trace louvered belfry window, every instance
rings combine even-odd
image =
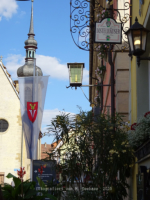
[[[2,119],[0,119],[0,132],[5,132],[8,128],[8,122],[6,120]]]

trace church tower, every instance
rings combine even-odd
[[[28,39],[25,42],[25,46],[24,48],[26,49],[26,53],[25,64],[19,68],[18,67],[17,73],[18,77],[20,77],[33,76],[34,70],[34,63],[36,60],[35,55],[37,47],[37,42],[34,38],[35,34],[34,35],[33,20],[33,1],[35,0],[32,0],[31,17],[30,26],[28,35]],[[42,70],[37,66],[36,65],[36,69],[35,76],[38,72],[38,76],[43,76]]]

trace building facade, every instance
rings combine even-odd
[[[114,95],[114,111],[119,114],[122,118],[124,122],[130,122],[131,118],[131,62],[131,58],[128,56],[129,52],[129,48],[124,49],[123,47],[125,44],[124,40],[128,41],[123,33],[122,38],[122,44],[114,45],[112,53],[112,60],[114,67]],[[108,55],[107,52],[103,59],[98,59],[98,53],[100,52],[94,51],[90,51],[89,79],[89,84],[91,85],[98,84],[99,81],[94,78],[97,78],[97,73],[95,73],[99,66],[99,70],[102,66],[106,67],[100,80],[102,85],[107,85],[105,86],[101,86],[98,92],[96,87],[89,87],[89,97],[94,114],[96,115],[100,113],[111,114],[111,105],[112,107],[111,98],[112,98],[111,91],[111,66],[109,63]],[[124,2],[130,3],[129,9],[125,11],[121,10],[120,11],[121,18],[129,16],[128,21],[123,25],[126,27],[130,27],[132,16],[131,17],[132,10],[131,1],[120,1],[115,0],[111,2],[111,6],[113,3],[113,8],[117,9],[124,9]],[[134,181],[134,174],[135,172],[133,168],[131,173],[132,173],[131,177],[127,181],[131,189],[127,190],[128,196],[125,200],[133,199],[133,195]],[[107,1],[99,1],[103,7],[107,7]],[[115,20],[120,24],[119,16],[115,14]],[[97,13],[95,13],[95,21],[98,21]],[[97,98],[99,95],[99,102],[95,101]],[[94,37],[91,32],[91,38]]]
[[[25,141],[22,124],[20,105],[19,92],[19,85],[17,80],[13,81],[10,74],[8,72],[1,59],[0,64],[0,92],[1,96],[0,107],[0,183],[7,183],[11,184],[12,180],[6,177],[9,172],[17,177],[17,170],[20,170],[20,167],[25,167],[26,173],[24,177],[25,180],[30,179],[30,159],[27,159],[27,155]],[[25,61],[25,65],[19,68],[17,72],[18,76],[33,76],[33,70],[35,54],[35,51],[37,47],[37,43],[34,38],[33,23],[33,3],[32,1],[31,18],[30,27],[28,36],[30,37],[25,42],[26,56]],[[37,159],[41,159],[41,134],[39,134],[39,138],[37,144]],[[36,66],[36,70],[38,75],[42,76],[42,72],[40,68]]]
[[[129,111],[130,103],[129,99],[129,95],[130,85],[129,86],[130,78],[130,59],[128,55],[129,53],[129,49],[123,50],[122,47],[124,45],[124,41],[125,37],[123,33],[122,35],[122,41],[123,43],[119,45],[115,45],[112,54],[112,61],[114,65],[114,104],[115,112],[119,113],[122,117],[125,122],[128,122],[130,118]],[[111,114],[111,67],[108,61],[108,56],[105,52],[105,56],[102,60],[98,58],[99,51],[90,51],[90,55],[89,76],[89,84],[96,84],[99,82],[94,78],[98,78],[95,72],[98,68],[103,66],[106,70],[103,73],[103,78],[100,79],[101,83],[99,83],[107,86],[102,86],[98,92],[96,87],[90,87],[89,90],[89,97],[91,104],[92,108],[94,106],[97,113],[99,112]],[[117,9],[123,9],[124,7],[124,2],[115,0],[117,1],[113,1],[113,7]],[[119,10],[120,14],[121,18],[122,18],[130,14],[130,9],[129,9],[125,11]],[[107,7],[107,1],[103,0],[105,1],[99,1],[100,3],[104,8]],[[98,95],[100,99],[99,105],[100,107],[98,112],[97,103],[95,100]],[[98,15],[95,11],[94,16],[96,21],[98,21]],[[118,23],[120,23],[119,16],[115,15],[115,18]],[[125,27],[129,27],[130,21],[129,19],[125,24]],[[91,38],[95,38],[92,32],[91,33]],[[131,1],[127,1],[125,2],[129,2]],[[94,44],[95,46],[98,44]]]
[[[12,180],[6,178],[7,173],[11,173],[16,176],[17,174],[17,170],[19,170],[21,166],[25,167],[27,173],[25,178],[29,179],[30,175],[30,171],[29,166],[31,161],[27,159],[26,151],[22,128],[22,123],[20,109],[20,105],[19,94],[17,90],[17,87],[12,80],[10,74],[8,73],[6,68],[1,61],[0,64],[0,91],[1,95],[0,110],[0,160],[0,179],[1,183],[5,182],[6,183],[11,183]]]
[[[142,61],[140,63],[140,67],[138,67],[136,57],[132,55],[131,62],[131,68],[130,75],[131,79],[130,84],[130,108],[129,112],[130,114],[131,124],[135,123],[146,113],[150,110],[150,63],[148,60]],[[142,199],[146,200],[150,198],[150,185],[146,182],[148,181],[149,183],[150,177],[149,179],[150,160],[149,155],[150,157],[150,153],[148,149],[150,148],[149,140],[142,144],[144,145],[139,146],[135,153],[137,162],[133,168],[133,200]],[[132,1],[133,6],[132,7],[132,24],[136,23],[135,22],[135,21],[136,16],[138,18],[138,22],[144,26],[146,28],[150,30],[150,2],[149,0],[143,1],[136,0]],[[150,36],[148,35],[147,45],[146,48],[146,52],[141,56],[144,57],[149,57],[150,55]]]

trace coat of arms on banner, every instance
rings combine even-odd
[[[27,102],[27,111],[29,119],[32,123],[36,120],[38,108],[38,102]]]

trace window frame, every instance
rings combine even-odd
[[[5,133],[9,128],[9,124],[7,120],[3,118],[0,118],[0,133],[1,134]],[[2,128],[1,125],[1,121],[3,121],[7,122],[7,128],[6,129]],[[5,130],[3,131],[1,131],[3,129]]]

